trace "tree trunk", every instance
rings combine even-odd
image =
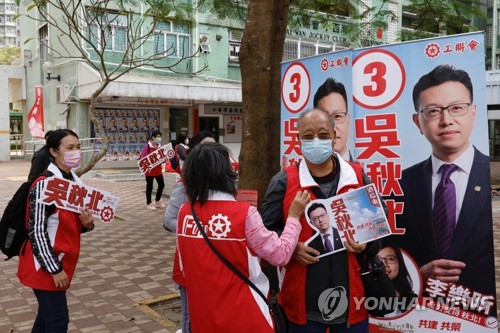
[[[104,124],[100,124],[94,112],[97,100],[97,99],[105,88],[109,85],[110,81],[109,79],[105,78],[101,83],[100,87],[91,95],[90,102],[88,109],[88,116],[90,121],[94,124],[94,128],[98,131],[102,144],[101,148],[98,152],[94,152],[90,159],[86,164],[75,170],[75,174],[79,177],[84,174],[91,170],[99,160],[103,157],[106,152],[108,148],[109,143],[106,132]]]
[[[281,65],[290,1],[286,0],[249,0],[247,18],[241,47],[240,64],[242,78],[243,112],[244,119],[241,151],[240,155],[239,184],[239,189],[254,189],[258,191],[260,204],[272,176],[279,171],[280,129],[280,97]]]

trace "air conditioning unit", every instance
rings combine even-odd
[[[73,89],[70,85],[65,84],[61,84],[56,86],[56,102],[60,104],[66,104],[71,102],[70,96]]]
[[[203,53],[207,54],[211,52],[211,49],[209,44],[200,44],[200,51]]]

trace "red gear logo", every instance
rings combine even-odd
[[[431,43],[426,46],[425,51],[426,56],[433,59],[439,56],[441,52],[441,50],[440,46],[436,43]]]
[[[175,155],[175,151],[171,149],[167,150],[166,154],[168,158],[173,158]]]
[[[112,221],[114,219],[114,215],[115,215],[113,210],[110,206],[106,206],[101,210],[100,214],[100,218],[104,223],[108,223]]]
[[[323,58],[321,61],[321,62],[320,66],[323,71],[327,71],[328,69],[329,62],[328,61],[326,58]]]

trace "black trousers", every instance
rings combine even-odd
[[[147,185],[146,190],[146,194],[147,204],[149,205],[152,201],[153,180],[156,179],[158,186],[158,188],[156,192],[156,201],[160,201],[164,187],[165,187],[163,175],[158,175],[160,176],[146,176],[146,181]]]

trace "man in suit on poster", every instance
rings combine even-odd
[[[485,295],[495,295],[495,280],[493,251],[492,215],[489,158],[477,150],[469,141],[476,115],[476,106],[473,102],[473,89],[471,79],[466,72],[448,65],[439,65],[430,72],[420,78],[413,90],[413,101],[416,112],[413,116],[413,121],[432,146],[432,153],[429,158],[403,171],[401,183],[404,194],[404,213],[396,217],[398,226],[406,229],[404,236],[397,236],[393,239],[415,259],[419,266],[425,283],[429,277],[460,285],[470,290],[470,297],[475,291]],[[493,299],[492,309],[496,306]],[[496,315],[493,309],[490,315]]]
[[[329,76],[325,81],[317,90],[313,99],[314,107],[321,109],[329,113],[334,118],[336,138],[334,150],[346,161],[355,162],[350,152],[347,147],[347,143],[349,135],[349,123],[350,123],[348,111],[347,95],[345,87],[342,83],[337,81]]]
[[[307,214],[311,223],[318,229],[319,232],[307,245],[319,251],[321,255],[327,253],[336,251],[345,248],[339,234],[338,229],[330,223],[330,218],[324,205],[320,203],[312,203],[308,210]]]

